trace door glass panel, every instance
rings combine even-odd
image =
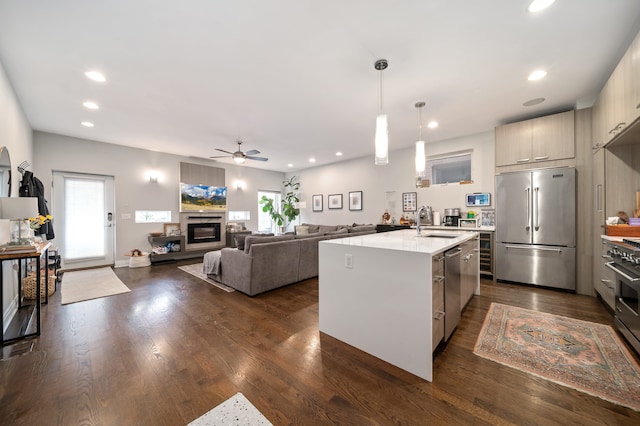
[[[105,187],[104,181],[97,180],[65,178],[65,229],[64,252],[68,260],[105,256],[105,217],[104,213]]]

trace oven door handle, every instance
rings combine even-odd
[[[636,282],[640,281],[640,278],[633,278],[624,272],[613,266],[616,262],[609,262],[605,263],[605,265],[612,270],[631,282]]]

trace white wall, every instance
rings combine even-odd
[[[18,196],[20,176],[16,167],[25,160],[33,164],[33,145],[31,128],[10,83],[2,65],[0,65],[0,146],[5,146],[9,153],[11,161],[12,185],[12,196]],[[17,275],[10,267],[10,263],[6,261],[3,265],[3,276],[4,284],[2,289],[3,297],[2,313],[5,327],[13,316],[16,310],[17,282]]]
[[[472,149],[472,177],[473,183],[464,185],[454,184],[424,188],[415,188],[414,150],[411,148],[390,152],[389,164],[385,166],[375,166],[372,156],[304,170],[288,174],[299,176],[301,185],[301,200],[306,202],[307,208],[301,211],[301,222],[326,224],[381,223],[383,212],[390,206],[389,212],[398,222],[402,213],[402,192],[417,192],[418,205],[429,205],[436,211],[443,212],[445,208],[460,208],[462,212],[469,210],[465,206],[465,194],[475,192],[494,192],[494,133],[491,131],[449,140],[427,143],[426,148],[427,156],[444,154],[464,150]],[[349,211],[348,204],[349,191],[363,191],[363,211]],[[339,210],[328,210],[327,199],[328,194],[343,194],[343,208]],[[323,194],[323,212],[313,212],[311,199],[314,194]]]
[[[284,173],[266,171],[252,168],[157,152],[42,132],[34,132],[35,159],[35,174],[44,184],[47,199],[53,212],[51,192],[52,171],[76,172],[114,176],[115,180],[116,258],[116,265],[126,264],[129,259],[123,255],[136,248],[145,251],[150,249],[147,239],[148,232],[163,231],[163,224],[136,224],[133,219],[136,210],[171,210],[173,222],[179,222],[179,163],[184,162],[225,168],[225,178],[228,189],[228,210],[250,210],[252,219],[246,223],[249,230],[257,230],[258,189],[281,190]],[[158,183],[149,182],[148,174],[151,170],[158,174]],[[236,180],[242,180],[247,184],[243,190],[237,190],[235,184]],[[122,219],[122,213],[131,213],[132,219]]]

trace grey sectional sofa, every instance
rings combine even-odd
[[[251,296],[256,295],[280,287],[314,277],[318,275],[318,242],[325,239],[340,238],[375,233],[375,225],[365,225],[355,226],[341,225],[333,226],[304,224],[296,229],[296,234],[277,236],[260,236],[254,235],[242,236],[237,242],[237,248],[223,248],[220,252],[220,261],[218,275],[208,275],[215,280]]]

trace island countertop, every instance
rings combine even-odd
[[[443,230],[423,229],[418,237],[416,229],[406,229],[396,231],[364,235],[345,238],[341,238],[321,241],[320,244],[331,244],[364,247],[420,253],[432,255],[445,251],[477,236],[477,232],[473,232],[458,230]]]

